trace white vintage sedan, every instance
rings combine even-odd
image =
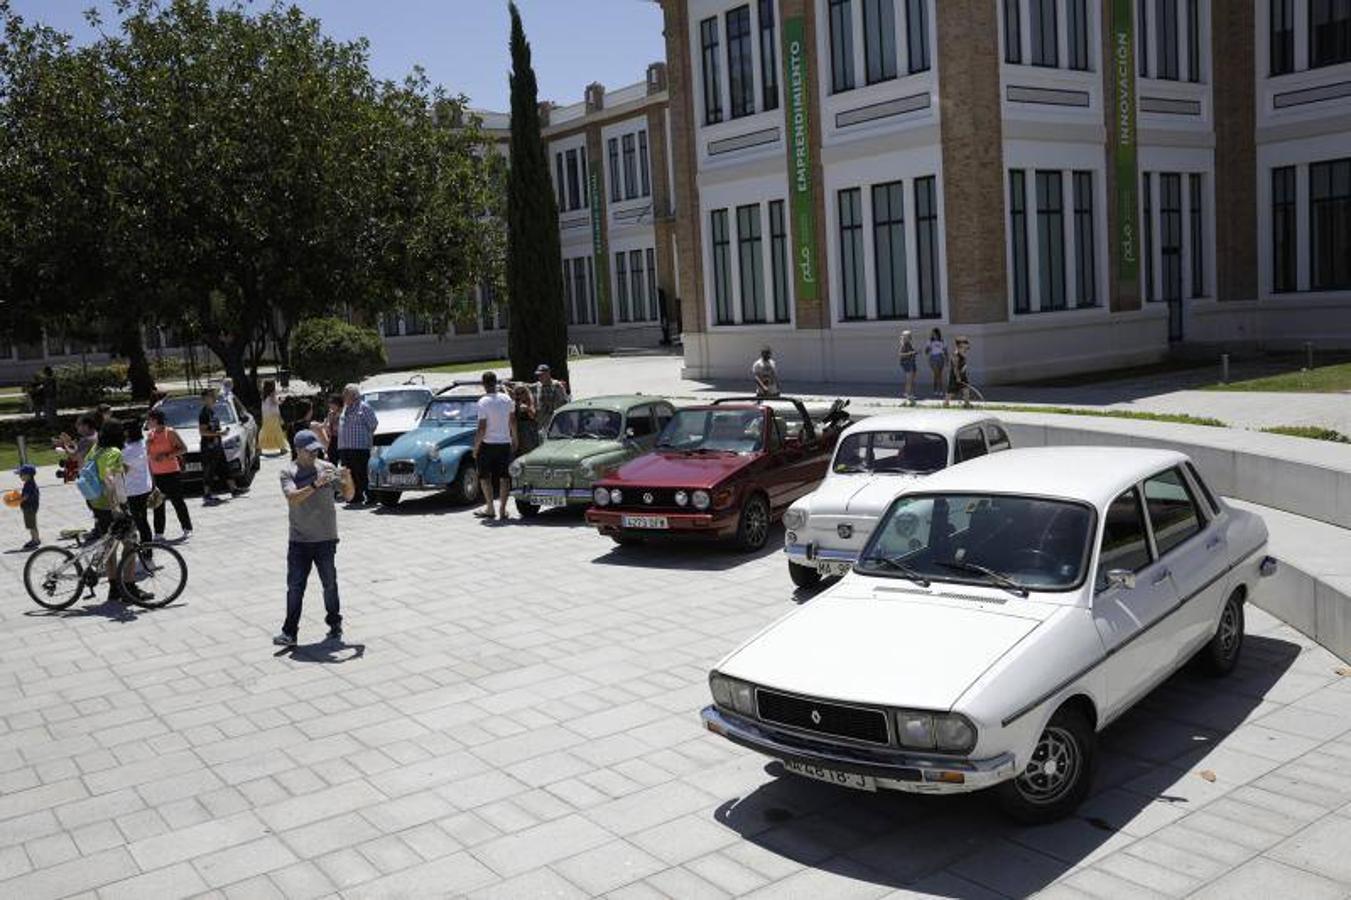
[[[811,602],[782,618],[721,661],[709,677],[714,702],[701,713],[708,730],[781,761],[790,772],[848,787],[944,794],[996,787],[1007,812],[1026,822],[1049,822],[1072,812],[1090,789],[1097,733],[1190,659],[1217,676],[1235,667],[1244,639],[1244,606],[1277,563],[1265,553],[1267,534],[1263,520],[1216,499],[1184,454],[1138,448],[1072,448],[1014,449],[954,467],[918,482],[891,504],[851,574]]]
[[[1011,448],[1011,441],[1001,421],[987,414],[959,411],[918,410],[892,415],[871,417],[851,426],[841,437],[823,483],[813,493],[795,502],[784,515],[785,547],[791,580],[799,587],[813,586],[824,577],[843,575],[851,568],[876,524],[895,496],[916,480],[955,464]]]

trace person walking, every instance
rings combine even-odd
[[[37,516],[40,504],[40,491],[36,482],[36,467],[25,463],[14,470],[21,480],[20,499],[19,507],[22,515],[24,527],[28,530],[30,538],[22,547],[23,550],[32,550],[42,545],[37,522]]]
[[[261,404],[262,418],[262,425],[259,436],[259,446],[261,451],[274,452],[279,456],[287,454],[290,450],[286,434],[283,428],[280,402],[275,381],[270,379],[264,382]]]
[[[540,430],[537,421],[537,412],[533,396],[528,386],[524,384],[517,384],[513,389],[512,393],[514,400],[514,418],[517,430],[518,444],[514,456],[522,455],[538,447],[541,441]]]
[[[290,458],[295,459],[294,439],[296,434],[303,430],[315,430],[315,426],[323,427],[314,421],[314,401],[307,399],[300,399],[296,414],[285,422],[285,437],[288,443]],[[316,431],[322,442],[326,439]]]
[[[945,397],[943,376],[948,362],[948,351],[939,328],[934,327],[931,331],[930,338],[926,345],[926,354],[930,366],[933,382],[933,393],[935,397]]]
[[[356,493],[350,470],[333,465],[321,458],[325,444],[312,431],[302,430],[296,434],[293,444],[296,452],[296,460],[284,468],[280,475],[280,484],[288,505],[289,532],[288,536],[286,614],[281,630],[273,639],[273,645],[292,648],[296,645],[304,595],[312,568],[318,571],[324,598],[328,641],[340,641],[343,635],[336,567],[336,550],[339,543],[335,502],[339,495],[350,502]]]
[[[128,510],[135,524],[142,543],[149,543],[152,535],[148,512],[153,489],[152,474],[149,467],[149,459],[142,426],[139,420],[125,423],[122,454]]]
[[[776,363],[772,357],[772,348],[766,345],[762,349],[760,355],[754,363],[751,370],[756,386],[756,397],[761,398],[776,398],[780,396],[780,386]]]
[[[182,478],[182,460],[187,451],[182,439],[175,430],[167,426],[164,414],[161,409],[151,409],[147,415],[149,430],[147,445],[150,472],[153,484],[165,500],[153,509],[153,538],[158,541],[165,540],[166,506],[172,503],[184,540],[192,536],[192,524],[187,505],[183,497]]]
[[[958,336],[955,340],[955,351],[949,371],[949,381],[943,406],[947,407],[952,400],[960,399],[964,408],[972,407],[970,400],[970,388],[968,368],[969,354],[969,340],[963,336]]]
[[[378,426],[378,418],[373,410],[361,397],[357,384],[348,384],[344,389],[342,397],[343,404],[338,423],[337,445],[340,463],[350,471],[355,487],[355,493],[349,505],[354,507],[367,504],[371,501],[367,490],[369,461],[375,431]]]
[[[475,512],[475,516],[486,519],[508,520],[507,505],[510,483],[508,468],[518,442],[517,428],[512,401],[498,390],[498,380],[495,372],[490,371],[483,374],[482,381],[485,394],[477,402],[477,428],[474,445],[474,454],[486,506]],[[500,487],[500,511],[494,513],[494,485]]]
[[[571,401],[567,385],[552,378],[550,366],[542,363],[536,369],[537,382],[534,389],[535,411],[535,422],[540,432],[546,432],[553,415],[558,409]]]
[[[216,412],[217,396],[215,389],[207,388],[201,394],[202,403],[198,419],[203,487],[203,506],[215,506],[221,502],[216,495],[216,487],[222,480],[233,497],[247,492],[238,486],[230,474],[222,442],[225,435]]]
[[[901,332],[899,348],[899,360],[904,380],[904,400],[906,404],[912,406],[916,405],[915,392],[915,384],[917,376],[917,363],[918,351],[912,342],[912,332],[907,329]]]

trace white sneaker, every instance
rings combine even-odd
[[[186,540],[192,537],[192,529],[185,529],[182,534],[182,539]]]

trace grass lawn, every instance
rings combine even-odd
[[[14,478],[10,473],[19,465],[19,458],[17,445],[11,441],[0,443],[0,483],[8,483],[7,475]],[[40,444],[35,446],[30,442],[28,452],[29,462],[40,467],[47,466],[54,466],[58,460],[57,454],[48,446]]]
[[[490,370],[511,369],[511,362],[506,359],[488,360],[446,363],[440,365],[415,367],[407,369],[391,370],[400,372],[456,374],[471,373],[478,374]],[[582,359],[593,358],[596,354],[586,354],[569,360],[570,363]]]
[[[1036,413],[1113,418],[1152,421],[1213,427],[1227,427],[1225,422],[1209,417],[1200,417],[1183,414],[1159,413],[1143,411],[1101,409],[989,403],[980,403],[979,408],[983,410]]]
[[[1351,362],[1341,363],[1246,380],[1207,386],[1207,390],[1228,391],[1279,392],[1301,392],[1330,393],[1351,391]]]

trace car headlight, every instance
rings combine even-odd
[[[689,501],[689,496],[684,490],[677,490],[674,495],[674,501],[677,506],[685,507]]]
[[[589,460],[583,460],[579,465],[579,472],[582,477],[589,479],[594,479],[597,475],[597,470],[595,464]]]
[[[522,476],[524,469],[524,465],[521,460],[517,459],[512,461],[509,466],[509,476],[513,479],[518,479]]]
[[[783,522],[786,529],[793,530],[800,530],[805,526],[808,517],[807,512],[803,509],[795,506],[789,508],[785,513],[783,517]]]
[[[610,490],[609,494],[611,502],[615,504],[621,504],[623,501],[623,494],[621,490],[617,488]]]
[[[703,510],[708,509],[711,503],[711,498],[709,492],[702,490],[697,490],[692,493],[691,498],[693,504],[696,509]]]
[[[968,752],[975,747],[977,734],[975,727],[965,717],[958,714],[938,714],[909,710],[898,710],[895,715],[899,745],[908,749],[929,750],[958,753]]]
[[[439,461],[440,457],[440,448],[436,445],[431,445],[427,450],[427,458],[432,461]]]
[[[749,684],[722,675],[715,672],[710,674],[710,688],[716,705],[749,717],[755,715],[753,687]]]
[[[593,493],[593,501],[598,506],[605,506],[609,504],[610,500],[610,495],[608,490],[604,488],[596,488]]]

